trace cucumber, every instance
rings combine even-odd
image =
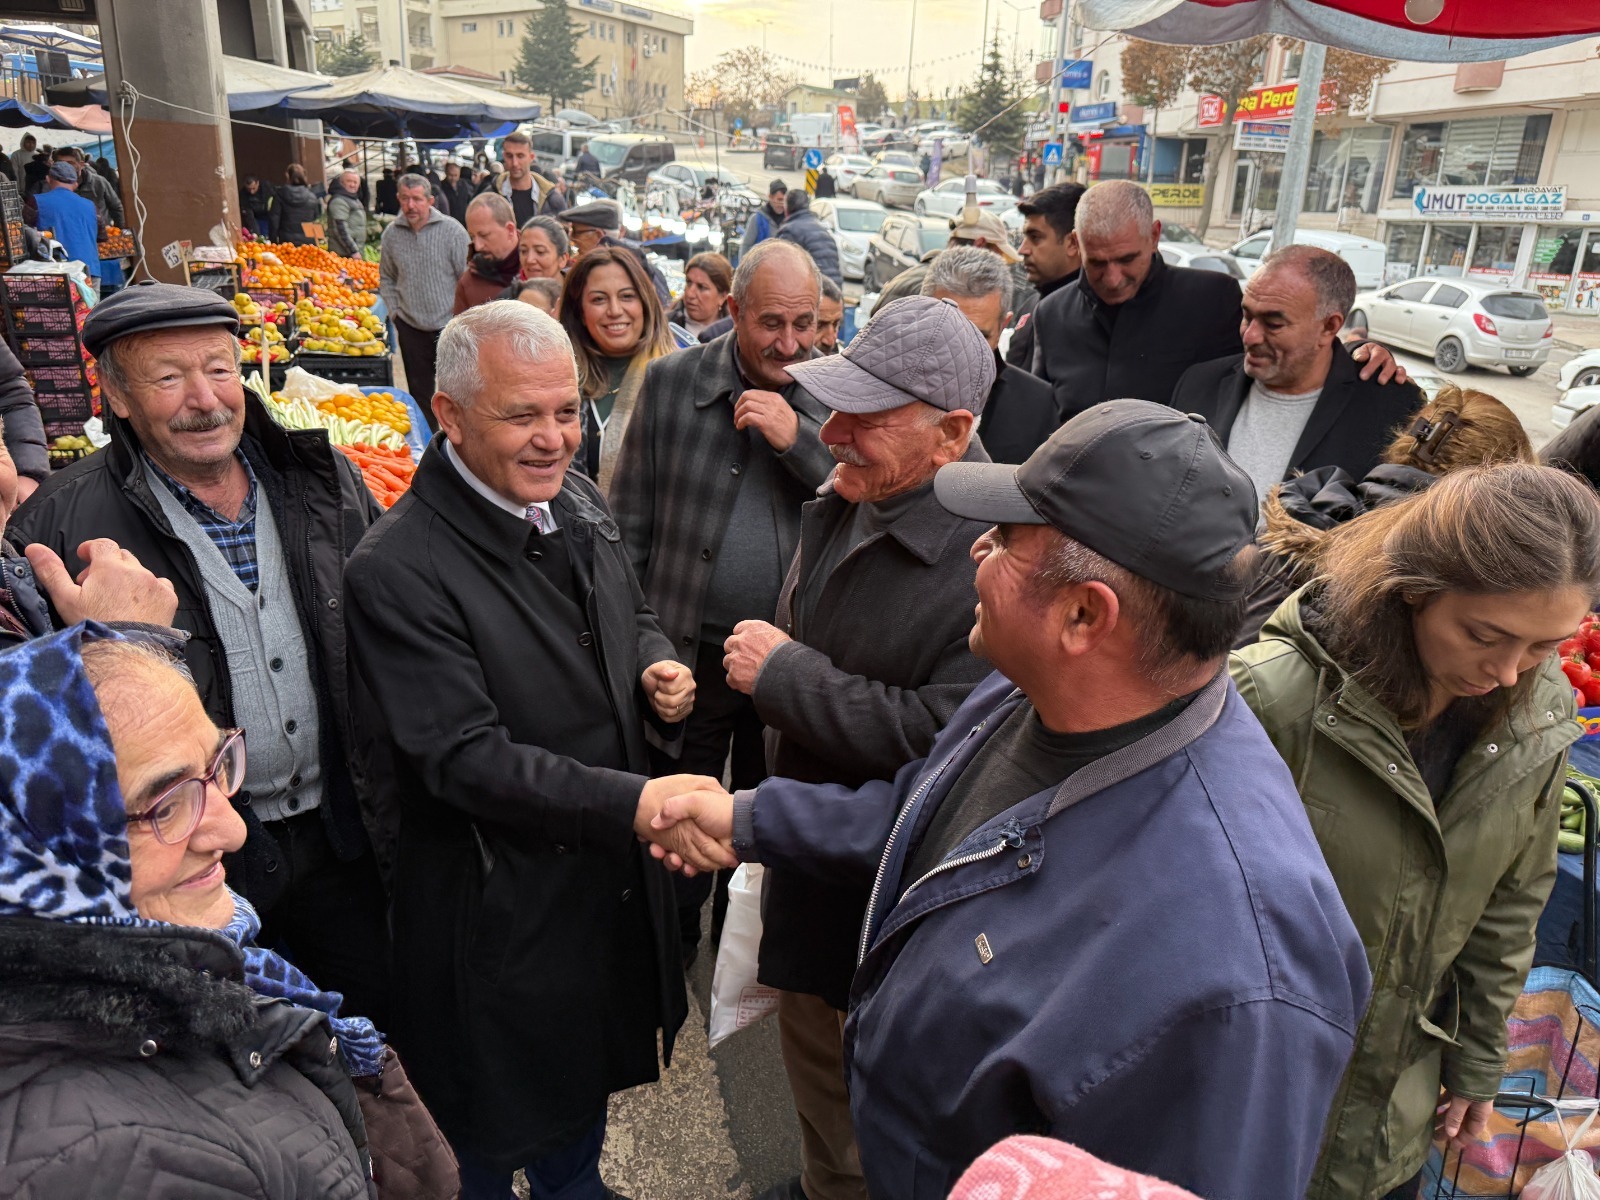
[[[1582,834],[1563,830],[1558,836],[1558,848],[1561,853],[1581,853],[1584,849],[1585,839]]]

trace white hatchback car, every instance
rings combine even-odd
[[[834,178],[838,191],[848,191],[855,180],[871,169],[874,164],[873,159],[865,155],[842,153],[836,153],[824,159],[823,168]]]
[[[1453,374],[1472,366],[1504,366],[1515,376],[1531,376],[1548,358],[1553,344],[1554,328],[1542,298],[1537,292],[1514,289],[1504,284],[1461,277],[1425,277],[1358,294],[1346,325],[1352,329],[1365,329],[1370,338],[1384,344],[1431,355],[1439,370]]]
[[[864,276],[866,259],[872,235],[879,231],[889,213],[885,207],[872,201],[859,200],[849,196],[837,196],[831,200],[816,202],[819,208],[825,203],[830,206],[830,214],[825,223],[833,234],[839,250],[841,271],[846,280],[861,280]]]

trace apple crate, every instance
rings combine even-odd
[[[76,335],[78,328],[76,316],[72,308],[24,306],[10,306],[8,310],[11,327],[17,337],[37,335]]]
[[[317,352],[301,351],[295,358],[295,365],[321,378],[337,383],[385,388],[393,386],[393,357],[388,354],[373,356],[352,356]]]
[[[115,234],[110,234],[98,243],[98,255],[102,260],[117,259],[132,256],[135,252],[133,234],[128,230],[118,229]]]
[[[41,307],[71,310],[74,305],[74,295],[69,278],[63,275],[8,274],[0,275],[0,294],[9,306]]]

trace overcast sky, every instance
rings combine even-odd
[[[712,65],[721,53],[746,45],[761,46],[765,34],[767,52],[790,60],[782,64],[806,82],[828,84],[830,4],[833,24],[833,76],[843,77],[871,70],[883,80],[892,100],[904,96],[913,4],[916,12],[914,81],[918,89],[940,93],[976,74],[984,37],[985,0],[687,0],[695,22],[695,32],[687,41],[687,62],[690,72]],[[999,25],[1002,51],[1009,59],[1014,31],[1020,30],[1023,66],[1032,62],[1041,34],[1037,1],[988,0],[989,30]]]

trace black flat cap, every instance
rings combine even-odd
[[[599,200],[573,207],[563,211],[559,215],[560,219],[570,224],[610,231],[617,231],[620,227],[620,212],[617,205],[608,201]]]
[[[236,334],[239,326],[239,316],[230,303],[216,293],[204,289],[161,283],[130,285],[92,308],[82,327],[82,341],[90,353],[98,357],[108,344],[131,334],[181,327],[224,326]]]

